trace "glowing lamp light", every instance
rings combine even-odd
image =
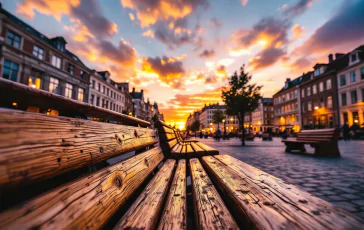
[[[223,123],[225,123],[225,119],[223,119]]]
[[[214,124],[210,123],[211,126]]]
[[[317,110],[320,108],[317,106],[315,106],[314,109]]]
[[[233,121],[235,119],[231,118],[230,117],[230,121]]]
[[[360,122],[356,119],[353,121],[356,123]]]
[[[12,106],[17,106],[17,104],[18,103],[14,102],[13,101]]]

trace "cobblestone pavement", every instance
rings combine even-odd
[[[339,146],[342,157],[337,158],[325,158],[299,154],[289,153],[285,153],[285,147],[280,138],[273,138],[273,141],[262,141],[259,137],[252,141],[246,142],[247,146],[242,147],[239,139],[222,140],[218,142],[212,139],[197,139],[219,150],[221,154],[228,154],[271,174],[315,195],[335,205],[364,218],[364,141],[351,141],[349,142],[339,141]],[[307,152],[312,152],[314,151],[310,146],[306,146]]]

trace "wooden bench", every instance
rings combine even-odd
[[[271,134],[267,133],[263,133],[262,136],[262,140],[272,140],[272,138]]]
[[[298,151],[302,152],[306,152],[304,144],[309,144],[315,149],[314,156],[340,156],[340,152],[338,146],[338,140],[340,132],[339,128],[334,128],[330,129],[326,129],[308,130],[303,130],[297,134],[297,140],[281,140],[286,146],[286,152]]]
[[[177,159],[187,159],[195,157],[201,157],[207,155],[213,155],[218,154],[217,150],[196,140],[183,140],[179,132],[161,121],[157,121],[155,125],[158,131],[160,139],[160,145],[166,157]]]
[[[245,140],[251,141],[255,141],[254,140],[255,137],[253,133],[249,133],[245,135]]]
[[[4,109],[0,109],[0,178],[1,198],[15,201],[10,205],[1,208],[0,219],[1,229],[37,229],[41,228],[54,229],[97,229],[101,228],[132,229],[267,229],[361,229],[364,225],[364,220],[330,204],[279,179],[227,155],[204,156],[200,158],[180,159],[167,159],[159,146],[154,145],[159,141],[155,130],[65,117],[57,117],[34,113]],[[138,149],[144,151],[109,165],[104,165],[86,173],[80,173],[79,169],[96,165],[106,160]],[[13,193],[31,194],[25,199],[21,199]],[[66,174],[78,177],[60,178]],[[191,176],[191,187],[186,181]],[[160,137],[167,136],[159,132]],[[51,185],[44,189],[45,184]]]

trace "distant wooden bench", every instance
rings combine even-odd
[[[338,140],[340,132],[339,128],[334,128],[330,129],[326,129],[308,130],[303,130],[297,134],[297,140],[281,140],[286,146],[286,152],[297,151],[306,152],[304,144],[309,144],[315,149],[314,156],[340,156],[340,152],[338,146]]]
[[[245,140],[252,141],[253,141],[255,137],[253,133],[249,133],[245,135]]]
[[[164,153],[168,157],[179,159],[187,159],[195,157],[200,157],[208,155],[214,155],[219,153],[217,150],[196,140],[183,140],[179,132],[161,121],[158,121],[155,125],[158,131],[160,139],[160,145]]]
[[[262,136],[262,140],[272,140],[272,138],[271,134],[267,133],[263,133]]]

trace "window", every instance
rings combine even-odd
[[[327,99],[327,108],[332,108],[332,96],[328,96]]]
[[[341,94],[341,98],[342,106],[346,106],[347,105],[347,101],[346,98],[347,100],[346,93],[342,93],[344,94]]]
[[[78,100],[80,101],[84,101],[84,92],[85,90],[81,88],[78,88]]]
[[[34,70],[33,71],[32,69],[31,74],[28,79],[28,86],[31,86],[29,87],[40,89],[41,87],[41,85],[42,73],[38,71]]]
[[[326,80],[326,90],[332,89],[331,88],[331,79],[327,79],[329,80]]]
[[[358,102],[357,95],[357,91],[355,90],[356,91],[352,91],[350,92],[351,96],[351,104],[356,104]]]
[[[346,85],[346,79],[345,75],[341,75],[343,76],[340,76],[340,86],[342,86]]]
[[[107,88],[107,96],[109,96],[109,88]]]
[[[60,58],[56,56],[52,56],[52,65],[58,68],[61,68],[61,59]]]
[[[66,83],[65,93],[65,97],[71,98],[72,100],[73,85],[68,83]]]
[[[104,108],[105,104],[105,100],[103,98],[102,100],[102,108]]]
[[[80,72],[80,77],[81,79],[85,79],[86,78],[86,74],[82,69]]]
[[[308,111],[312,111],[312,102],[310,100],[308,103]]]
[[[100,106],[100,97],[97,97],[96,102],[96,106]]]
[[[321,74],[321,68],[319,68],[314,71],[314,75],[317,76]]]
[[[316,94],[317,92],[317,85],[313,85],[312,90],[313,90],[313,94]]]
[[[319,84],[319,92],[323,92],[324,90],[324,84],[325,83],[321,82]]]
[[[2,77],[6,79],[11,80],[16,82],[17,80],[18,73],[19,69],[19,65],[6,59],[4,61],[4,65]]]
[[[305,112],[305,104],[306,103],[302,102],[302,112]]]
[[[33,55],[42,60],[43,60],[44,56],[44,49],[41,48],[35,45],[33,47]]]
[[[362,88],[361,92],[362,90],[362,102],[364,102],[364,88]]]
[[[106,92],[105,87],[106,86],[103,86],[102,91],[102,93],[105,93]]]
[[[357,56],[358,55],[354,54],[352,55],[351,56],[351,62],[355,62],[357,60]]]
[[[70,74],[74,75],[75,66],[69,63],[68,64],[67,70]]]
[[[8,31],[6,39],[6,42],[7,44],[16,48],[20,48],[21,41],[21,37],[17,34],[13,32],[9,31]]]
[[[311,94],[311,87],[308,87],[307,90],[307,96],[310,96]]]
[[[94,97],[95,97],[92,93],[91,96],[89,104],[90,102],[93,106],[94,104]]]
[[[58,42],[57,45],[57,49],[61,51],[64,51],[64,44],[60,42]]]
[[[344,124],[347,123],[348,123],[348,114],[347,113],[343,113],[343,116]]]
[[[364,67],[362,68],[361,69],[361,80],[364,80]]]
[[[353,70],[351,73],[350,71],[350,82],[352,83],[356,82],[356,74]]]
[[[92,80],[92,88],[95,89],[95,80]]]
[[[60,94],[59,81],[58,79],[51,77],[50,76],[49,90],[51,93]]]
[[[101,85],[102,84],[98,83],[98,87],[97,90],[100,91],[101,89]]]
[[[301,97],[304,98],[305,97],[305,93],[304,89],[301,89]]]

